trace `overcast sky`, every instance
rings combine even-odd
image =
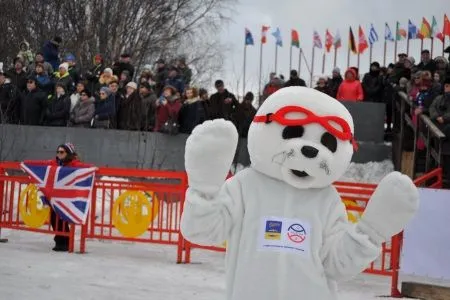
[[[449,0],[427,0],[426,2],[417,0],[380,0],[376,1],[356,0],[239,0],[239,5],[236,7],[232,22],[224,28],[222,36],[224,41],[230,49],[226,54],[226,58],[223,77],[229,89],[236,93],[237,82],[240,78],[239,94],[242,94],[243,56],[244,46],[244,31],[246,27],[252,32],[256,44],[247,48],[247,71],[246,90],[258,91],[259,60],[261,25],[271,26],[268,36],[268,40],[263,49],[263,76],[266,80],[269,73],[274,70],[275,52],[275,39],[271,34],[278,26],[281,30],[283,41],[283,47],[278,49],[278,74],[289,75],[289,53],[291,37],[291,29],[296,29],[300,35],[300,42],[309,65],[311,64],[313,30],[317,30],[321,36],[322,44],[325,45],[325,29],[329,29],[333,36],[339,28],[343,44],[338,53],[337,65],[343,72],[347,65],[348,29],[352,25],[356,40],[358,36],[358,28],[360,24],[368,37],[370,23],[373,23],[380,40],[373,48],[373,61],[383,62],[384,40],[384,25],[387,21],[395,35],[396,20],[400,22],[403,28],[407,30],[408,18],[417,26],[421,27],[422,17],[426,17],[431,24],[432,16],[436,17],[439,27],[442,31],[444,13],[450,14]],[[324,50],[316,49],[314,74],[319,75],[322,70],[322,56]],[[420,40],[410,41],[410,55],[415,57],[418,62],[420,55]],[[369,69],[369,50],[360,57],[360,67],[362,74]],[[325,74],[330,74],[333,67],[334,54],[332,50],[326,57]],[[394,43],[389,43],[387,47],[387,63],[393,61]],[[299,53],[298,48],[293,48],[293,65],[297,70]],[[301,71],[301,77],[308,81],[309,75],[303,60]],[[435,54],[442,55],[442,45],[441,41],[435,41]],[[406,41],[398,42],[398,52],[406,52]],[[356,66],[357,60],[356,54],[351,56],[351,64]],[[431,41],[427,39],[424,43],[424,48],[430,48]],[[446,44],[450,44],[447,39]]]

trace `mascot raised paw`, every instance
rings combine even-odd
[[[332,183],[340,178],[349,166],[356,145],[353,137],[354,127],[351,115],[340,102],[316,90],[300,87],[290,87],[281,89],[269,97],[259,109],[249,129],[248,144],[251,166],[225,182],[226,174],[232,162],[237,143],[237,133],[232,124],[223,120],[208,122],[196,129],[186,144],[186,167],[189,182],[181,225],[182,235],[191,242],[203,245],[218,245],[227,239],[226,272],[227,300],[246,300],[250,299],[267,300],[328,300],[337,299],[335,282],[350,278],[361,272],[380,255],[382,243],[401,231],[413,217],[418,208],[419,199],[417,189],[409,178],[396,172],[389,174],[379,184],[358,224],[349,224],[345,207]]]

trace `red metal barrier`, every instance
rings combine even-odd
[[[75,234],[75,226],[69,225],[70,230],[69,232],[57,231],[53,230],[49,221],[47,221],[39,228],[33,228],[25,225],[20,215],[20,196],[23,190],[27,187],[30,182],[27,176],[20,170],[19,163],[0,163],[0,228],[27,231],[46,234],[65,236],[69,238],[69,252],[73,252],[74,248]],[[65,222],[60,225],[58,220],[55,225],[60,228],[64,228]],[[14,175],[9,175],[8,172],[15,173]],[[24,200],[28,202],[29,200],[27,196]]]
[[[80,248],[80,252],[85,253],[87,239],[115,240],[135,242],[154,243],[177,245],[180,241],[179,238],[181,213],[187,184],[185,172],[169,172],[146,170],[140,170],[101,168],[96,175],[102,179],[96,180],[93,192],[94,201],[92,201],[90,213],[87,224],[82,229]],[[151,212],[148,214],[154,218],[145,231],[145,233],[137,237],[124,236],[117,228],[117,224],[113,224],[114,217],[113,208],[120,196],[127,191],[136,192],[145,192],[152,197],[152,201]],[[127,179],[130,181],[119,181],[101,178],[103,176],[109,176]]]

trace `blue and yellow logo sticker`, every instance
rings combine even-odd
[[[282,222],[280,221],[274,221],[268,220],[267,222],[266,220],[265,239],[270,240],[280,240],[281,238],[282,226]]]

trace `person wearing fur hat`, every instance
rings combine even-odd
[[[117,75],[116,77],[113,73],[113,70],[110,68],[105,68],[99,79],[99,81],[95,89],[96,91],[100,90],[100,88],[104,87],[108,87],[111,82],[114,81],[119,81]],[[99,95],[95,95],[96,97]]]
[[[141,114],[142,124],[142,130],[147,131],[153,131],[155,126],[155,122],[156,110],[155,112],[157,97],[149,83],[150,82],[142,82],[139,86],[139,95],[141,100],[142,108]]]
[[[46,126],[67,126],[70,114],[70,108],[71,104],[70,100],[69,95],[66,90],[65,85],[61,82],[55,84],[55,93],[51,99],[49,106],[47,108],[45,116],[45,122]]]
[[[126,93],[119,105],[119,109],[116,115],[117,115],[118,129],[125,130],[138,131],[142,129],[142,115],[145,110],[143,106],[139,92],[137,89],[137,84],[134,82],[129,82],[126,87]]]
[[[97,85],[99,81],[101,75],[104,68],[104,63],[103,58],[100,54],[96,54],[93,58],[93,66],[90,70],[86,72],[85,77],[88,81],[88,87],[91,92],[94,92]]]
[[[14,124],[18,123],[19,119],[19,111],[21,98],[21,94],[17,88],[11,82],[10,75],[7,73],[3,73],[3,70],[0,69],[0,109],[2,113],[0,115],[0,124]]]
[[[333,69],[332,74],[332,78],[328,80],[327,85],[329,91],[329,95],[334,98],[336,98],[339,87],[341,84],[343,80],[340,69],[337,67]]]
[[[51,64],[53,69],[56,70],[60,64],[59,55],[59,50],[61,43],[62,45],[62,41],[61,37],[57,36],[52,39],[53,40],[47,41],[45,42],[42,49],[42,52],[44,56],[44,60],[49,63]]]
[[[25,161],[24,163],[37,165],[60,166],[78,168],[85,168],[92,167],[92,165],[81,162],[73,144],[67,141],[66,143],[59,145],[56,150],[56,155],[55,159],[50,160],[36,161]],[[69,232],[70,230],[68,223],[62,221],[52,208],[51,213],[51,225],[54,231],[65,232]],[[55,235],[54,239],[55,245],[52,250],[56,252],[67,252],[69,248],[69,238],[66,236]]]
[[[95,110],[95,99],[88,90],[82,90],[80,93],[80,98],[74,107],[70,114],[69,126],[76,127],[82,127],[87,128],[91,127],[91,122],[94,116]]]
[[[381,103],[383,100],[383,89],[384,89],[382,76],[380,74],[380,64],[377,62],[373,62],[370,67],[369,73],[365,74],[362,83],[363,88],[364,92],[364,101]]]
[[[55,72],[54,74],[55,80],[55,84],[60,83],[64,86],[65,91],[69,94],[71,94],[75,89],[74,81],[70,75],[69,70],[69,64],[67,63],[62,63],[59,67],[59,71]]]
[[[25,91],[26,87],[27,78],[28,76],[26,72],[24,70],[24,63],[22,59],[18,57],[17,56],[14,60],[14,67],[12,68],[8,71],[11,77],[11,83],[17,87],[21,92]]]
[[[181,104],[180,97],[177,91],[173,86],[167,86],[163,89],[163,93],[156,103],[156,118],[154,130],[156,132],[165,131],[164,125],[168,122],[178,123],[178,115],[181,108]]]
[[[100,128],[107,129],[111,128],[113,119],[114,119],[116,113],[115,108],[115,100],[109,87],[101,87],[99,94],[99,98],[95,102],[95,113],[94,118],[92,123],[92,127],[96,128]]]

